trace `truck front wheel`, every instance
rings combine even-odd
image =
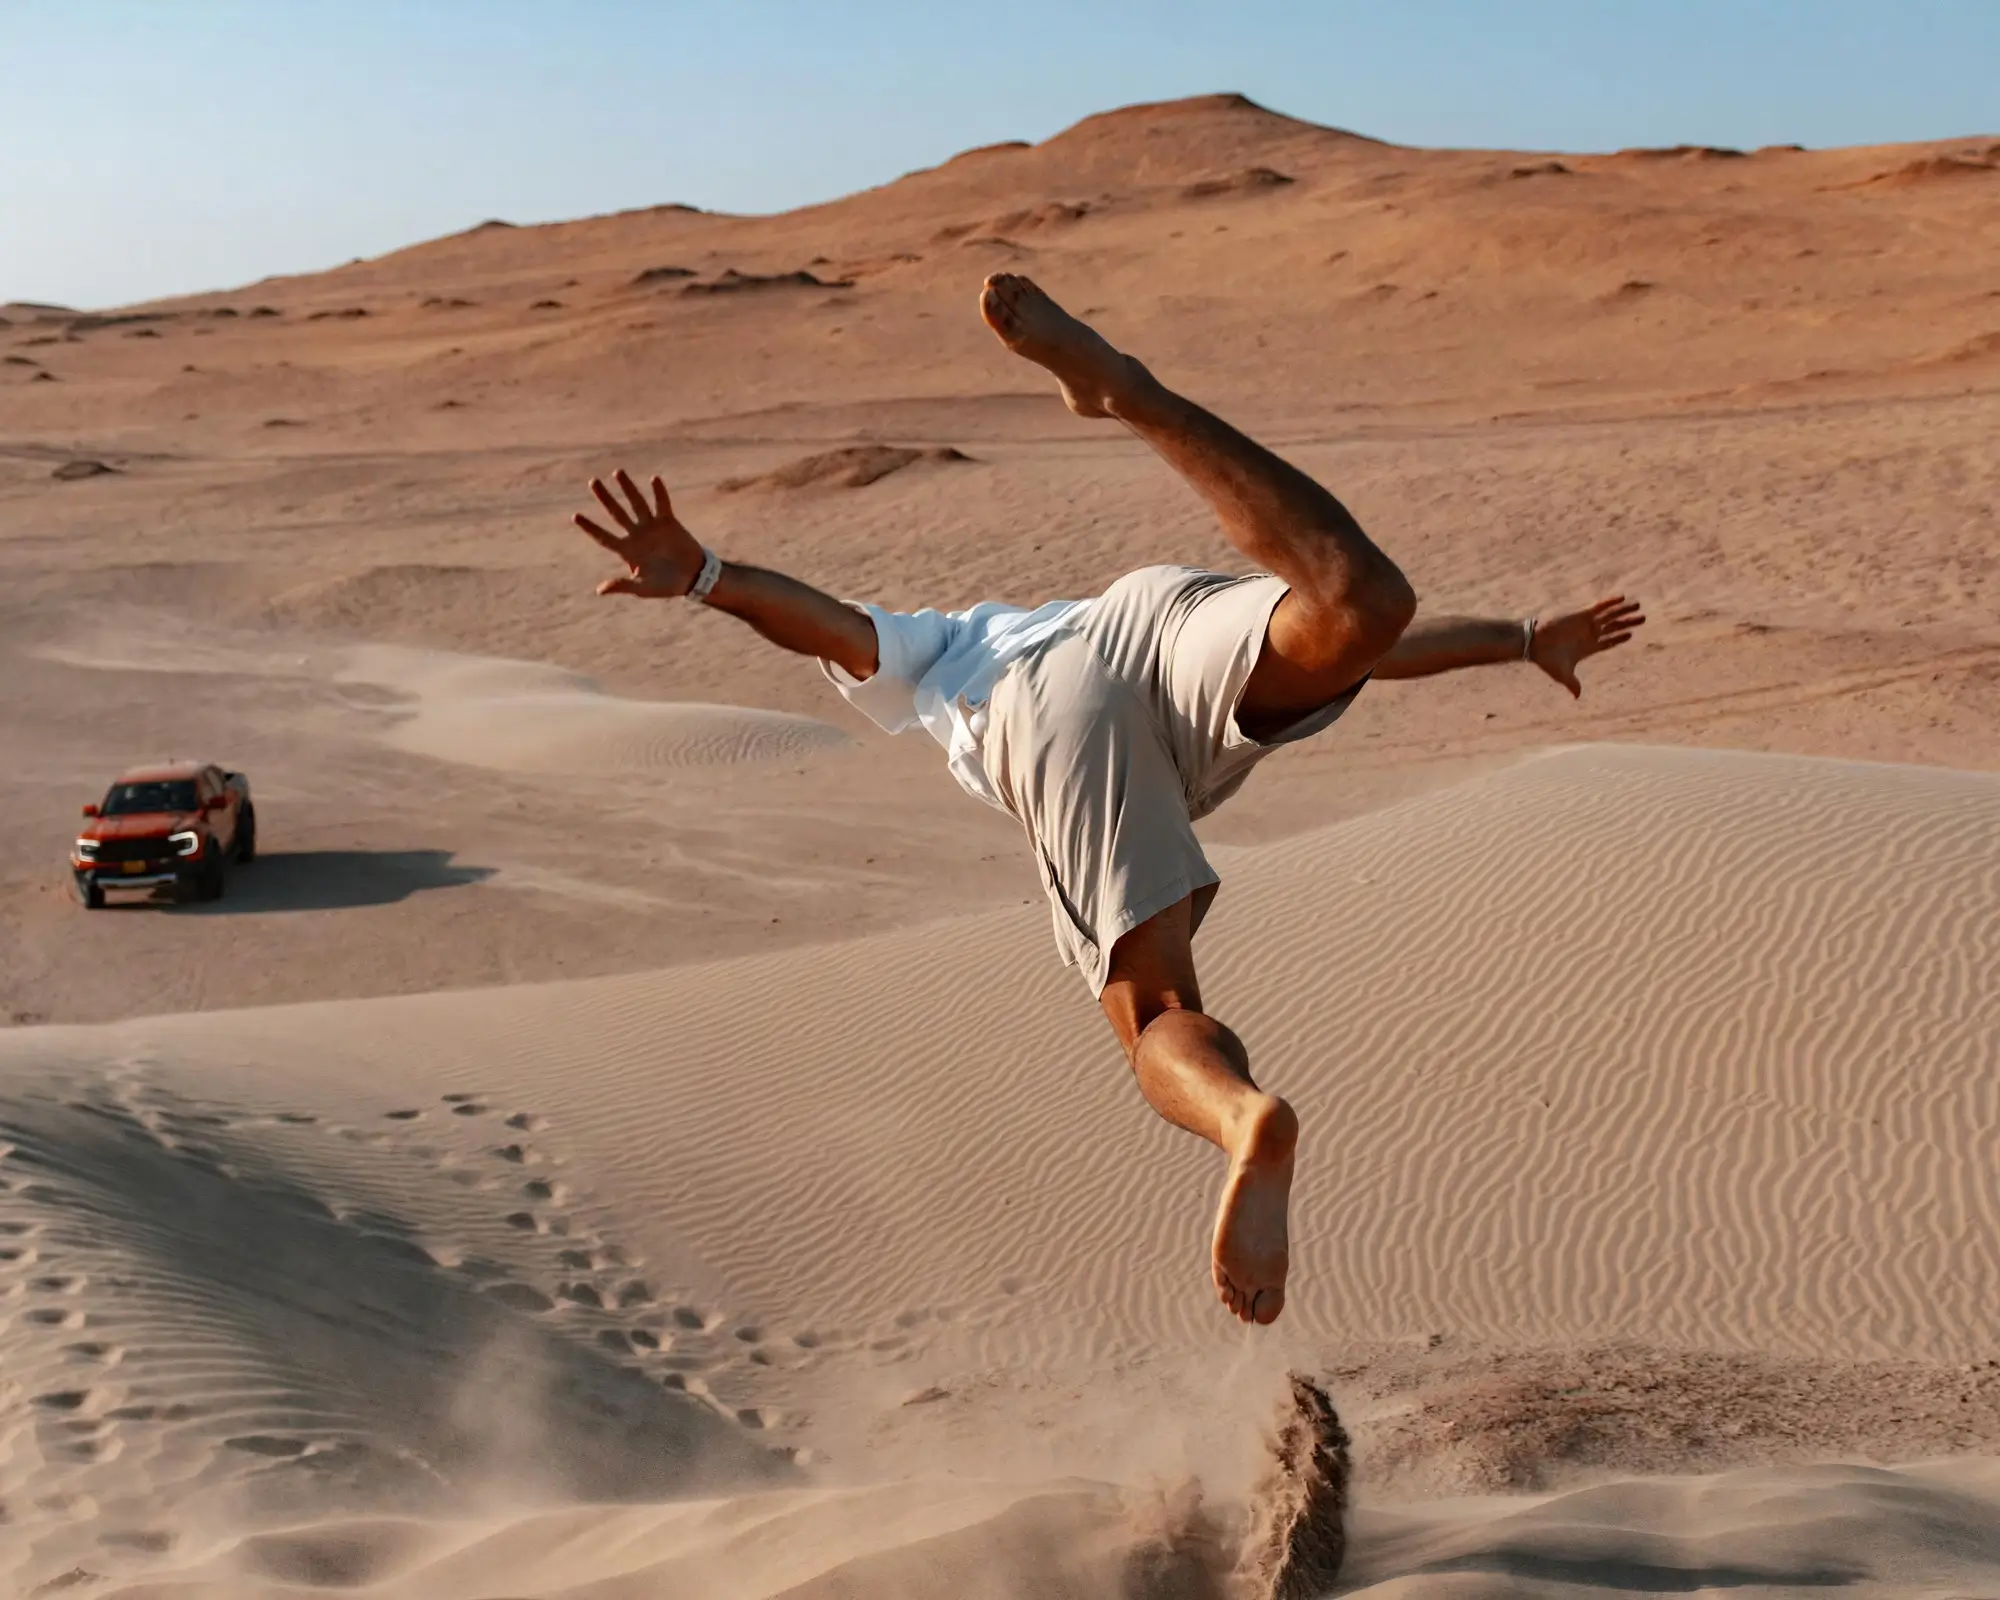
[[[105,908],[105,893],[90,873],[77,873],[75,877],[75,888],[78,900],[85,909],[95,910]]]
[[[211,839],[203,859],[195,871],[182,878],[178,886],[180,899],[201,902],[210,902],[222,899],[225,891],[223,853],[218,844]]]
[[[253,861],[256,853],[256,815],[253,807],[245,803],[239,819],[236,846],[236,858],[241,864]]]

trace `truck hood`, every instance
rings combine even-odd
[[[205,820],[201,815],[190,813],[142,813],[109,817],[87,818],[77,836],[98,841],[133,838],[162,837],[173,832],[203,827]]]

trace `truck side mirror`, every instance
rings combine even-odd
[[[100,816],[100,807],[94,803],[84,805],[81,809],[81,814],[88,818],[94,818]]]

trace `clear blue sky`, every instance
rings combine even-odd
[[[1016,0],[989,8],[954,0],[656,0],[123,0],[0,0],[0,296],[96,306],[321,268],[498,217],[532,222],[676,200],[736,212],[776,210],[861,188],[983,142],[1046,136],[1089,112],[1146,99],[1237,89],[1274,108],[1401,143],[1569,149],[1683,142],[1852,144],[2000,131],[2000,0],[1376,0],[1211,0],[1207,3]]]

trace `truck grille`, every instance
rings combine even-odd
[[[124,838],[101,841],[92,860],[99,864],[117,864],[130,861],[150,861],[171,859],[174,851],[163,835],[149,838]]]

